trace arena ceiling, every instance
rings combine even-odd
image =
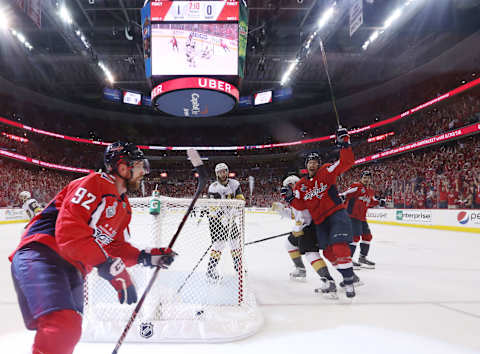
[[[24,1],[12,0],[2,9],[11,27],[19,30],[33,47],[30,51],[11,36],[1,44],[0,75],[15,83],[57,97],[100,106],[102,89],[108,85],[104,74],[98,67],[99,60],[105,63],[115,77],[114,87],[149,92],[150,88],[145,78],[140,24],[140,10],[145,0],[64,0],[73,20],[89,43],[90,49],[86,48],[72,30],[58,16],[58,0],[40,0],[42,10],[41,23],[36,22],[17,5]],[[433,0],[364,0],[364,23],[352,37],[349,32],[349,0],[337,0],[335,15],[329,24],[322,29],[321,35],[326,45],[328,61],[337,96],[344,96],[395,77],[434,57],[480,28],[480,8],[478,0],[437,1]],[[241,94],[246,95],[258,90],[279,87],[283,75],[293,60],[299,56],[307,38],[315,30],[322,13],[335,1],[331,0],[249,0],[249,28],[246,76],[242,83]],[[289,106],[303,105],[329,99],[326,79],[318,43],[313,43],[307,56],[302,57],[301,64],[290,84],[294,89],[295,99]],[[386,33],[367,50],[362,50],[362,45],[376,29],[382,28],[384,21],[395,9],[407,1],[416,1],[416,10],[402,18],[395,29]],[[2,36],[10,35],[3,31]]]

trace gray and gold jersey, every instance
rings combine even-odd
[[[244,197],[241,189],[240,184],[237,180],[232,179],[228,179],[226,185],[221,184],[220,182],[216,181],[211,184],[208,189],[208,194],[209,198],[220,199],[244,199]]]

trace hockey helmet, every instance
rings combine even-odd
[[[129,166],[133,166],[134,161],[142,161],[143,159],[144,164],[145,174],[148,174],[150,170],[149,162],[145,157],[143,153],[137,146],[132,143],[118,141],[109,145],[106,149],[104,155],[104,164],[107,172],[110,173],[116,171],[118,164],[122,162],[126,163]]]
[[[217,177],[219,172],[219,171],[224,170],[226,170],[228,175],[229,171],[229,169],[227,165],[224,163],[220,163],[215,166],[215,173]]]
[[[282,181],[282,186],[285,187],[286,187],[291,184],[295,184],[294,185],[301,179],[295,175],[291,175],[284,179],[283,183]]]
[[[27,191],[22,191],[19,195],[19,199],[23,202],[24,202],[29,199],[31,198],[31,193]]]
[[[370,171],[368,170],[366,170],[362,172],[361,177],[367,176],[368,177],[372,177],[372,175]]]
[[[317,160],[320,165],[321,160],[320,156],[318,152],[311,152],[307,154],[305,161],[305,166],[307,166],[308,161],[313,160]]]

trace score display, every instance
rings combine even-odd
[[[214,21],[239,21],[239,5],[237,1],[156,1],[151,3],[151,18],[152,22],[177,21],[184,22],[199,21],[197,22]]]
[[[233,23],[214,23],[194,24],[161,23],[152,25],[152,75],[156,76],[167,75],[236,75],[238,71],[238,25]]]
[[[142,9],[142,33],[146,76],[152,87],[151,99],[153,107],[174,116],[191,117],[217,116],[231,111],[238,102],[238,90],[235,86],[244,75],[248,28],[248,11],[246,3],[235,0],[200,1],[158,0],[147,0]],[[197,84],[199,79],[231,87],[231,92],[219,90]]]

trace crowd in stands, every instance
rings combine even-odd
[[[0,207],[21,207],[21,203],[18,197],[22,191],[29,191],[33,198],[37,199],[43,206],[47,203],[65,186],[72,180],[79,177],[79,175],[70,173],[63,173],[55,170],[51,170],[28,165],[18,162],[0,158]]]
[[[429,149],[425,149],[354,168],[341,178],[340,189],[347,188],[351,182],[359,180],[361,171],[367,168],[373,172],[375,185],[378,195],[387,198],[390,206],[410,208],[454,207],[463,208],[479,207],[480,173],[480,140],[477,136]],[[359,158],[478,122],[480,117],[479,88],[432,106],[394,124],[361,133],[353,136],[355,157]],[[231,171],[240,182],[249,206],[271,207],[272,202],[280,200],[278,192],[281,182],[288,172],[295,171],[302,164],[301,149],[316,150],[327,152],[333,150],[332,141],[280,149],[239,151],[239,152],[212,151],[204,152],[202,156],[212,156],[209,167],[212,171],[220,156],[225,157]],[[20,128],[1,124],[0,148],[49,162],[77,167],[100,169],[104,147],[73,142],[29,132]],[[19,206],[18,193],[26,189],[42,203],[46,203],[65,185],[80,175],[47,170],[0,158],[2,173],[0,196],[0,207]],[[178,197],[191,197],[196,187],[195,178],[183,151],[148,151],[147,154],[158,157],[152,161],[153,173],[145,179],[144,189],[132,196],[150,195],[157,184],[161,194]],[[379,120],[387,118],[443,92],[446,86],[442,87],[434,83],[429,86],[421,85],[398,100],[379,101],[374,108]],[[31,123],[34,127],[81,137],[78,127],[83,125],[82,120],[70,120],[65,125],[65,119],[38,119]],[[322,131],[323,125],[314,119],[299,119],[303,124],[299,138],[306,138],[330,134],[332,131]],[[372,103],[357,108],[355,120],[361,126],[372,122]],[[239,139],[270,135],[261,129],[252,134],[252,127],[248,125],[233,134]],[[0,114],[16,121],[29,120],[15,116],[8,101],[0,99]],[[32,120],[40,115],[59,113],[32,106],[27,108]],[[390,132],[395,134],[377,142],[368,144],[367,138]],[[99,120],[94,124],[98,131],[109,131],[109,123]],[[198,139],[205,138],[201,133],[190,137],[190,145],[203,145]],[[26,144],[10,139],[4,134],[12,134],[29,140]],[[153,131],[138,143],[148,144],[154,135]],[[140,130],[133,130],[128,140],[135,141]],[[249,176],[253,176],[255,181],[254,187],[250,196]],[[160,172],[168,171],[168,177],[161,177]],[[111,141],[112,135],[104,135],[105,140]],[[117,134],[123,129],[119,124]],[[271,135],[266,142],[273,142]],[[100,140],[99,136],[87,136]],[[420,99],[418,92],[424,90]],[[407,106],[407,98],[412,100]]]
[[[379,198],[386,198],[388,206],[398,208],[480,208],[480,136],[478,135],[430,149],[419,150],[412,153],[407,153],[400,156],[353,168],[341,177],[340,190],[344,190],[355,181],[359,181],[363,170],[369,170],[373,176],[373,187],[376,191]]]
[[[433,106],[401,120],[393,124],[356,134],[352,138],[356,158],[364,157],[382,151],[429,137],[480,121],[480,99],[471,92],[451,99],[447,102]],[[78,143],[44,135],[28,132],[23,129],[2,124],[2,134],[9,134],[30,139],[27,143],[12,140],[0,134],[0,148],[7,149],[34,158],[49,162],[82,168],[97,169],[101,167],[102,154],[105,147],[91,144]],[[242,162],[251,164],[253,158],[262,164],[266,161],[276,161],[277,164],[294,159],[304,150],[314,150],[326,153],[335,149],[332,141],[325,141],[320,143],[301,145],[278,149],[229,151],[210,151],[202,152],[202,156],[215,157],[223,157],[228,162],[237,160]],[[154,168],[175,169],[181,168],[185,161],[185,151],[167,151],[147,150],[147,154],[161,159],[154,162]],[[366,139],[381,135],[387,133],[394,134],[381,141],[369,143]]]
[[[345,190],[354,182],[360,180],[361,174],[365,169],[371,171],[373,176],[373,186],[379,198],[386,198],[388,207],[405,208],[480,208],[480,136],[476,135],[429,149],[424,149],[368,164],[354,167],[339,178],[339,191]],[[30,191],[33,197],[44,205],[64,186],[81,175],[42,169],[6,159],[0,159],[2,175],[0,182],[0,207],[17,207],[21,205],[17,195],[24,190]],[[247,200],[247,206],[270,207],[274,201],[282,200],[278,192],[282,181],[288,172],[288,168],[266,166],[262,168],[247,166],[242,167],[233,165],[230,170],[241,183],[242,190]],[[196,179],[191,169],[183,169],[165,177],[153,173],[146,177],[142,189],[130,197],[149,196],[154,188],[160,189],[160,194],[175,197],[192,197],[196,187]],[[209,184],[214,181],[213,166],[208,166],[211,173]],[[249,176],[254,176],[253,190],[250,189]],[[206,197],[207,190],[205,189],[202,196]]]

